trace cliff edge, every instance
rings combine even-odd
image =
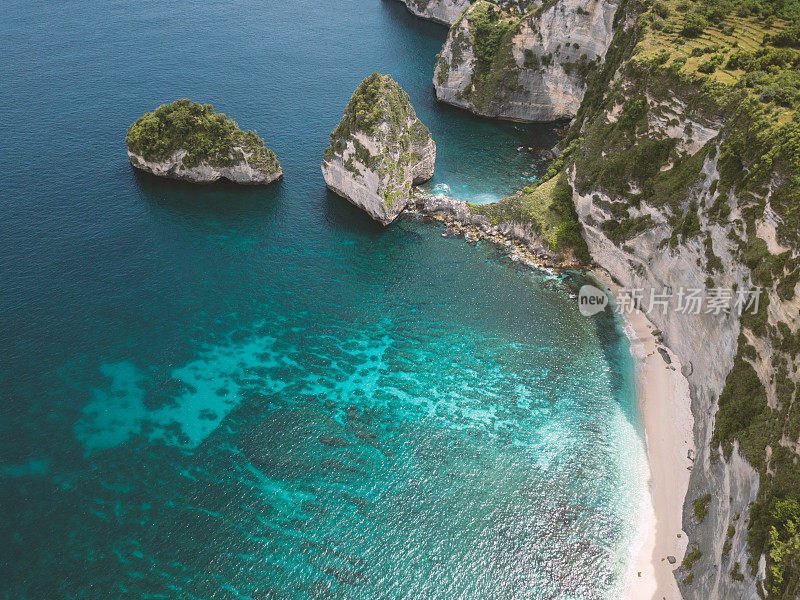
[[[450,25],[456,22],[461,14],[470,4],[470,0],[402,0],[410,12],[419,17],[435,21],[443,24]]]
[[[579,0],[564,0],[506,5],[485,0],[478,0],[464,12],[452,26],[436,64],[433,81],[438,100],[464,108],[482,116],[521,121],[551,121],[576,115],[586,89],[587,78],[602,62],[613,35],[614,16],[618,7],[618,0],[599,0],[587,3]]]

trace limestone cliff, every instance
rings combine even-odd
[[[160,107],[140,118],[128,128],[126,138],[129,160],[135,168],[155,175],[197,183],[208,183],[222,179],[241,184],[268,184],[282,177],[281,167],[275,155],[254,132],[241,130],[235,122],[222,113],[216,113],[211,105],[202,105],[185,98]]]
[[[724,600],[735,597],[745,600],[756,600],[755,579],[747,569],[742,569],[743,581],[736,581],[729,575],[734,563],[748,564],[747,528],[749,504],[757,500],[759,474],[742,456],[736,443],[728,458],[715,451],[711,444],[716,404],[734,362],[741,325],[737,314],[684,314],[677,311],[677,299],[673,295],[666,313],[659,309],[648,311],[648,317],[663,334],[664,342],[687,368],[684,373],[689,381],[695,425],[694,444],[697,449],[684,512],[684,528],[690,536],[690,548],[696,548],[700,557],[687,563],[678,576],[685,600]],[[626,200],[592,186],[583,193],[575,192],[574,199],[592,257],[626,289],[643,289],[641,305],[648,308],[653,291],[704,289],[708,278],[713,274],[713,287],[750,289],[753,284],[749,270],[740,264],[729,235],[741,233],[736,229],[701,220],[699,234],[684,237],[679,233],[679,241],[665,249],[676,230],[675,215],[664,212],[660,206],[644,202],[623,217],[623,224],[638,218],[648,223],[645,229],[621,240],[608,233],[610,228],[602,226],[620,218],[612,212]],[[693,198],[706,196],[713,178],[707,177],[680,202],[681,210],[688,210]],[[694,501],[711,495],[707,513],[702,522],[694,515]],[[721,263],[713,271],[709,264],[706,249],[710,246]],[[701,168],[710,174],[717,166],[710,161]],[[729,538],[728,527],[734,527],[735,531]],[[722,554],[726,541],[730,547]]]
[[[486,0],[478,0],[464,12],[451,28],[435,67],[434,82],[437,99],[469,110],[483,116],[522,121],[551,121],[575,116],[585,92],[587,77],[602,61],[612,37],[614,17],[619,0],[597,0],[587,3],[580,0],[558,0],[541,3],[493,3]]]
[[[684,527],[690,543],[675,572],[684,600],[786,600],[800,597],[800,179],[800,53],[800,29],[785,21],[726,13],[714,0],[688,0],[681,4],[626,0],[616,15],[613,40],[600,67],[588,74],[586,92],[569,132],[542,183],[494,205],[471,209],[498,225],[528,224],[542,237],[556,242],[571,220],[561,198],[567,189],[591,258],[625,288],[641,290],[640,303],[680,361],[690,385],[696,453],[684,509]],[[452,29],[443,84],[452,84],[474,106],[474,49],[468,12]],[[517,27],[508,13],[484,3],[482,10],[494,27]],[[699,312],[688,310],[686,296],[696,290],[703,301]],[[648,309],[654,293],[666,294],[667,308]],[[713,296],[728,298],[721,310],[709,310]],[[736,308],[736,301],[752,302],[751,290],[760,290],[757,304]],[[753,48],[752,30],[761,30],[761,47]],[[511,85],[497,87],[505,99]],[[454,84],[459,76],[473,87]],[[461,58],[451,66],[454,47]]]
[[[647,312],[685,368],[691,391],[696,455],[684,508],[684,528],[689,535],[689,549],[676,575],[685,600],[716,600],[796,597],[799,561],[789,548],[797,546],[796,531],[800,436],[800,258],[797,222],[800,182],[797,177],[800,145],[796,113],[736,82],[743,75],[709,66],[705,59],[687,60],[684,51],[669,51],[672,32],[681,31],[687,18],[663,4],[648,5],[629,2],[625,8],[604,68],[597,73],[563,148],[561,162],[573,188],[573,199],[592,258],[625,287],[643,289],[641,305],[648,308],[652,293],[672,292],[668,307]],[[743,65],[739,49],[751,24],[723,15],[713,28],[705,21],[717,65]],[[710,312],[706,303],[699,314],[682,311],[679,291],[700,290],[706,302],[716,294],[731,294],[727,310]],[[794,54],[767,48],[761,53],[788,57],[773,73],[777,83],[799,66]],[[761,289],[758,308],[734,309],[738,291]],[[705,39],[689,54],[709,54]],[[757,72],[760,63],[743,67]]]
[[[390,224],[410,202],[411,187],[433,177],[436,151],[436,146],[428,130],[417,117],[408,96],[390,76],[373,73],[357,87],[346,108],[341,122],[331,134],[331,144],[326,150],[322,165],[323,176],[328,187],[368,213],[372,218],[384,224]]]
[[[451,25],[456,21],[461,14],[470,4],[470,0],[402,0],[408,9],[417,16],[439,22],[444,24]]]
[[[234,146],[231,151],[239,156],[228,165],[222,166],[203,161],[196,165],[187,167],[184,159],[188,154],[188,150],[180,149],[162,160],[154,160],[148,159],[141,155],[128,151],[130,162],[136,168],[154,175],[196,183],[209,183],[221,180],[226,180],[234,183],[252,185],[269,184],[283,176],[280,166],[267,169],[260,167],[253,159],[252,154],[241,147]]]

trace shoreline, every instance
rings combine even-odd
[[[693,429],[694,425],[688,382],[681,369],[682,365],[673,352],[656,338],[657,327],[649,320],[644,312],[636,311],[624,315],[624,332],[631,344],[630,352],[634,361],[637,404],[644,429],[648,469],[647,491],[643,500],[624,582],[624,600],[683,600],[673,573],[681,564],[688,544],[688,538],[682,527],[683,509],[693,462],[689,455],[695,456]],[[464,237],[467,242],[488,241],[505,247],[511,260],[539,270],[579,269],[595,278],[613,298],[620,288],[601,267],[591,269],[559,260],[526,228],[510,226],[493,228],[486,220],[470,214],[463,202],[441,195],[437,197],[419,197],[409,214],[429,218],[443,224],[447,234]],[[671,361],[667,363],[660,350],[666,351]]]
[[[681,365],[674,353],[656,339],[656,328],[643,312],[636,311],[624,315],[624,331],[631,344],[631,353],[634,359],[637,402],[645,432],[645,441],[649,468],[647,490],[642,506],[636,535],[624,582],[624,599],[629,600],[683,600],[673,573],[681,564],[688,544],[688,538],[682,527],[683,506],[689,484],[692,462],[688,455],[695,455],[693,432],[694,421],[692,416],[688,382],[681,371]],[[601,273],[594,274],[613,295],[619,288]],[[668,364],[658,349],[665,349],[672,362]]]
[[[410,204],[401,214],[407,217],[433,221],[443,224],[445,231],[442,235],[451,235],[455,237],[462,237],[469,243],[486,241],[508,250],[508,257],[514,262],[520,262],[530,268],[556,271],[570,269],[589,272],[587,266],[570,259],[561,258],[548,248],[528,225],[520,223],[500,223],[493,226],[486,216],[472,213],[465,202],[443,194],[431,195],[417,193]]]

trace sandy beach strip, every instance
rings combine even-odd
[[[683,600],[672,571],[681,564],[687,545],[687,536],[682,530],[682,509],[689,482],[691,461],[688,453],[694,455],[693,428],[688,382],[681,372],[681,365],[674,354],[667,349],[672,362],[668,364],[660,352],[654,334],[655,328],[643,313],[635,311],[624,315],[626,319],[626,333],[631,341],[631,350],[635,358],[637,395],[646,433],[648,457],[650,470],[649,497],[643,508],[637,539],[626,579],[626,599],[631,600]],[[671,564],[668,557],[674,557],[676,564]]]
[[[688,486],[692,463],[689,454],[694,456],[693,421],[688,382],[681,372],[681,365],[677,357],[666,347],[658,344],[654,333],[657,329],[642,311],[631,311],[623,314],[626,334],[630,340],[636,371],[636,391],[646,436],[649,469],[648,494],[643,503],[637,532],[625,581],[625,600],[683,600],[673,573],[683,560],[688,540],[682,528],[682,509]],[[613,283],[606,272],[594,273],[613,297],[617,296],[620,287]],[[668,364],[658,347],[665,349],[671,360]],[[674,557],[674,564],[670,562],[669,557]]]

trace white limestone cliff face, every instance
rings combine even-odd
[[[434,172],[436,146],[428,130],[417,118],[407,95],[389,76],[376,73],[365,79],[357,89],[346,109],[341,123],[331,135],[331,145],[326,151],[321,170],[326,183],[330,189],[365,211],[374,219],[386,225],[392,222],[411,201],[411,188],[430,179]],[[367,112],[374,121],[362,122]]]
[[[620,0],[597,0],[587,3],[580,0],[558,0],[540,12],[533,3],[523,16],[514,9],[480,0],[467,9],[452,27],[436,65],[433,80],[438,100],[467,109],[482,116],[521,121],[548,121],[574,117],[585,94],[587,73],[602,63],[613,36],[613,21]],[[503,38],[496,55],[490,60],[479,60],[480,52],[476,52],[475,17],[482,12],[491,13],[510,30]]]
[[[259,185],[268,184],[282,177],[282,171],[280,167],[275,170],[265,170],[249,163],[247,159],[251,155],[238,146],[232,149],[242,154],[244,158],[228,166],[216,166],[204,161],[193,167],[186,167],[182,162],[187,153],[184,149],[177,150],[168,158],[160,161],[150,160],[138,154],[128,151],[130,162],[137,169],[159,176],[196,183],[209,183],[224,179],[238,184]]]
[[[428,143],[417,146],[417,151],[421,158],[411,163],[403,165],[400,173],[394,171],[388,166],[400,161],[399,150],[388,147],[379,139],[371,139],[359,133],[354,137],[362,146],[368,149],[372,157],[381,157],[378,165],[365,165],[356,158],[356,149],[354,141],[349,141],[343,154],[322,163],[322,171],[326,184],[330,189],[365,211],[374,219],[388,225],[403,211],[410,201],[411,186],[422,183],[432,177],[436,150],[434,141],[429,138]],[[344,164],[351,160],[356,172],[349,170]],[[385,133],[387,125],[381,130]],[[389,196],[396,193],[394,197]]]
[[[448,25],[452,25],[466,8],[470,5],[470,0],[401,0],[410,12],[419,17],[428,19]]]
[[[434,173],[436,153],[436,145],[429,133],[425,138],[419,141],[412,141],[412,155],[413,159],[412,166],[412,185],[418,185],[427,181],[433,177]]]
[[[737,351],[739,320],[736,315],[693,315],[677,313],[674,298],[665,316],[660,310],[648,312],[648,317],[664,334],[664,342],[692,372],[684,372],[690,384],[696,453],[684,510],[684,526],[692,544],[696,543],[703,554],[693,568],[694,581],[683,590],[685,600],[726,600],[733,597],[749,600],[756,600],[755,583],[747,569],[743,569],[746,580],[738,584],[728,574],[735,561],[745,566],[747,557],[747,529],[745,522],[750,503],[756,499],[759,479],[757,473],[735,449],[729,461],[711,461],[710,453],[717,399],[722,391]],[[610,198],[596,193],[585,196],[574,194],[577,212],[584,226],[585,238],[594,260],[625,288],[645,289],[643,305],[647,309],[651,290],[704,288],[707,274],[704,268],[704,248],[696,239],[668,251],[659,248],[660,242],[671,235],[673,226],[662,217],[657,220],[657,226],[626,242],[624,250],[609,240],[597,224],[610,217],[596,204],[592,196],[597,194],[601,202]],[[738,284],[743,289],[751,288],[749,274],[731,255],[718,253],[724,261],[723,280],[717,282],[722,288]],[[708,516],[700,524],[694,516],[692,501],[708,493],[712,495]],[[735,515],[743,515],[731,541],[732,551],[723,559],[722,552],[728,529]],[[726,231],[712,226],[708,231],[720,248],[726,245]],[[643,205],[643,210],[657,218],[660,212]]]
[[[665,315],[660,308],[648,312],[648,317],[663,333],[664,342],[687,368],[684,372],[690,384],[696,453],[684,508],[684,529],[689,535],[689,548],[696,546],[703,554],[690,571],[676,564],[676,575],[684,600],[758,600],[757,584],[764,579],[764,560],[761,556],[759,572],[753,577],[748,566],[747,524],[750,504],[758,498],[759,474],[742,456],[736,443],[729,459],[722,453],[712,455],[711,442],[718,399],[737,354],[740,323],[739,314],[687,314],[678,312],[674,295]],[[731,193],[727,199],[732,211],[725,225],[710,221],[700,210],[700,235],[680,242],[673,247],[663,244],[672,234],[677,222],[663,208],[643,202],[629,213],[631,217],[649,214],[655,225],[620,245],[613,243],[600,226],[603,222],[616,218],[604,209],[620,199],[594,189],[583,195],[575,191],[573,197],[593,259],[623,287],[644,289],[642,306],[647,310],[652,290],[706,288],[710,272],[703,240],[708,235],[715,255],[721,259],[722,268],[714,272],[714,285],[721,288],[750,289],[756,286],[749,269],[741,262],[736,243],[745,233],[735,221],[738,214],[737,198]],[[678,140],[677,147],[690,152],[699,150],[698,144],[724,136],[722,124],[692,120],[683,115],[679,127],[667,126],[656,117],[649,118],[650,127]],[[683,201],[683,209],[687,209],[692,199],[710,205],[716,193],[718,151],[706,157],[700,180]],[[711,494],[707,516],[701,521],[695,516],[693,500]],[[768,370],[762,368],[758,374],[769,391],[772,384]],[[729,575],[737,561],[741,566],[742,582]],[[759,348],[763,360],[770,364],[772,356],[770,348]],[[773,290],[768,290],[771,306],[783,305]],[[667,115],[674,107],[674,101],[661,107]],[[614,110],[603,115],[609,121],[615,120]],[[728,537],[728,526],[735,527],[734,536]],[[685,581],[691,571],[691,584]]]

